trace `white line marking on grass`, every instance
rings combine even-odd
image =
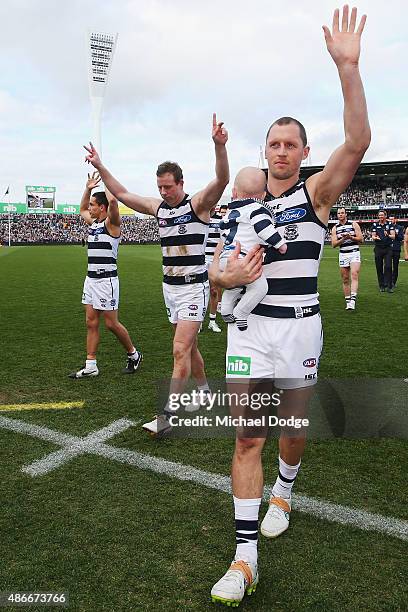
[[[18,404],[0,404],[0,412],[16,411],[33,410],[49,410],[53,409],[58,410],[62,409],[83,408],[85,404],[82,400],[78,402],[66,402],[40,403]]]
[[[0,416],[0,428],[32,436],[62,446],[62,449],[48,455],[42,459],[22,468],[23,472],[34,477],[48,473],[76,457],[86,454],[92,454],[142,469],[151,471],[184,481],[188,481],[226,493],[231,494],[231,483],[229,477],[204,471],[194,467],[125,449],[117,448],[103,443],[108,439],[138,423],[124,418],[116,421],[101,430],[93,432],[84,438],[68,435],[43,427],[26,423],[20,420]],[[311,515],[320,519],[368,531],[375,531],[408,541],[408,521],[372,513],[298,494],[292,495],[293,509]],[[264,492],[264,499],[269,500],[272,487],[266,486]]]

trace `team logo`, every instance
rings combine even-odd
[[[191,310],[195,310],[194,311],[198,310],[198,305],[194,304],[190,304],[188,308]]]
[[[236,376],[250,376],[251,372],[251,357],[241,356],[227,356],[227,374],[232,374]]]
[[[295,208],[297,209],[283,211],[283,212],[279,214],[276,218],[278,223],[289,223],[297,221],[306,216],[307,212],[305,209],[301,208]]]
[[[315,367],[317,362],[316,358],[309,358],[305,360],[304,359],[303,366],[305,367],[312,368],[310,367]]]
[[[178,233],[181,234],[186,234],[187,232],[187,227],[184,225],[180,225],[178,228]]]
[[[116,299],[111,299],[110,302],[110,304],[113,308],[116,304]]]
[[[192,218],[190,214],[186,215],[185,215],[175,218],[173,221],[174,224],[184,224],[191,220],[191,218]]]
[[[105,306],[106,305],[106,301],[108,301],[104,298],[100,298],[100,302],[102,306]]]
[[[160,218],[158,222],[159,224],[159,226],[165,226],[167,225],[167,221],[164,219]]]
[[[299,235],[298,226],[295,224],[290,224],[285,226],[284,233],[284,239],[287,241],[292,241],[297,239]]]
[[[95,234],[94,237],[94,242],[97,242],[99,239],[97,234]]]

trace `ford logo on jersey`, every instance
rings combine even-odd
[[[173,222],[175,224],[182,224],[186,223],[192,219],[191,215],[185,215],[174,219]]]
[[[306,209],[300,208],[296,208],[296,209],[284,211],[276,216],[277,223],[290,223],[298,220],[304,217],[307,213]]]

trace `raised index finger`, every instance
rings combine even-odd
[[[215,129],[217,127],[216,114],[217,113],[213,113],[213,128]]]

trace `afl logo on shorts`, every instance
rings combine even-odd
[[[191,310],[195,311],[198,310],[198,305],[194,304],[192,304],[187,307]]]
[[[185,225],[180,225],[178,228],[178,233],[181,234],[185,234],[187,231],[187,229]]]
[[[298,227],[296,224],[290,224],[286,226],[285,225],[284,234],[284,239],[287,241],[292,241],[298,238],[299,234]]]
[[[316,366],[317,361],[316,358],[309,358],[305,360],[304,359],[303,366],[306,367],[311,368]]]

